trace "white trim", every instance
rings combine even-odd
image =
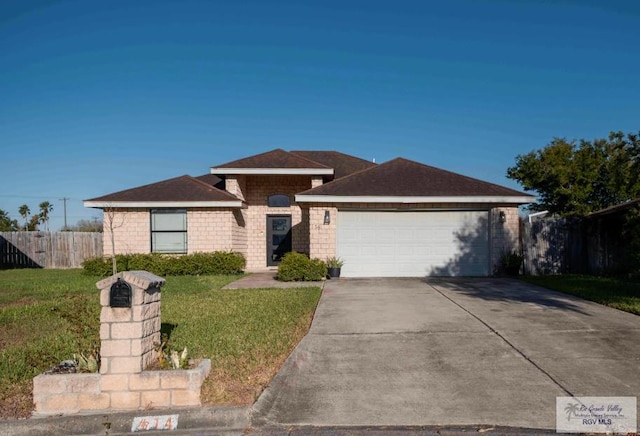
[[[531,224],[532,222],[532,218],[543,216],[549,213],[549,211],[545,210],[546,211],[541,211],[529,214],[527,217],[528,219],[528,223]]]
[[[488,212],[493,209],[487,205],[488,206],[454,207],[417,207],[413,208],[399,207],[383,207],[367,208],[365,209],[357,207],[345,207],[347,208],[339,207],[337,208],[338,212],[387,212],[392,213],[415,212]]]
[[[409,203],[514,203],[523,204],[535,202],[535,197],[531,196],[344,196],[322,195],[295,195],[296,202],[301,203],[307,202],[314,203],[400,203],[404,204]]]
[[[113,202],[95,201],[84,201],[84,207],[101,208],[186,208],[204,207],[223,208],[238,208],[242,207],[242,201],[117,201]]]
[[[211,174],[218,175],[334,175],[334,170],[329,168],[325,169],[301,168],[220,168],[210,167]]]

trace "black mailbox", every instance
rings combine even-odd
[[[109,305],[112,307],[131,307],[132,294],[132,290],[130,285],[125,281],[120,278],[118,278],[116,282],[111,286],[110,290],[110,294]]]

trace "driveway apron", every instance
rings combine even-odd
[[[341,279],[327,282],[309,333],[300,343],[253,407],[253,425],[378,426],[407,425],[493,425],[544,429],[555,429],[555,400],[557,396],[638,396],[640,388],[640,317],[512,280],[500,279]]]

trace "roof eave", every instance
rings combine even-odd
[[[227,168],[211,167],[211,174],[218,175],[334,175],[334,170],[330,168],[325,169],[323,168]]]
[[[640,199],[635,199],[629,201],[612,206],[589,213],[586,217],[595,217],[600,216],[617,213],[622,210],[625,210],[636,205],[640,204]]]
[[[107,208],[200,208],[204,207],[209,208],[242,208],[243,204],[241,200],[235,201],[232,200],[228,201],[95,201],[89,200],[84,202],[84,207],[98,208],[102,209]]]
[[[295,195],[295,201],[299,203],[400,203],[404,204],[411,203],[478,203],[501,204],[507,203],[512,204],[526,204],[535,202],[535,197],[531,196],[357,196],[311,195]]]

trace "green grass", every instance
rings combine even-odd
[[[18,299],[25,298],[49,299],[58,297],[63,294],[99,294],[95,284],[101,278],[84,275],[80,270],[67,270],[23,269],[21,270],[0,270],[0,305],[14,302]]]
[[[168,277],[162,292],[162,330],[170,335],[169,347],[180,350],[186,346],[192,358],[211,358],[212,373],[203,386],[203,401],[207,404],[250,404],[278,370],[283,361],[307,330],[320,295],[320,288],[259,289],[247,290],[221,290],[223,286],[241,276]],[[0,270],[0,417],[28,416],[32,408],[31,400],[32,378],[75,353],[86,352],[99,345],[99,292],[94,285],[100,278],[83,275],[81,270]]]
[[[559,275],[557,276],[529,276],[519,277],[524,281],[547,288],[573,295],[611,307],[638,315],[640,315],[640,281],[629,279],[622,279],[580,275]]]

